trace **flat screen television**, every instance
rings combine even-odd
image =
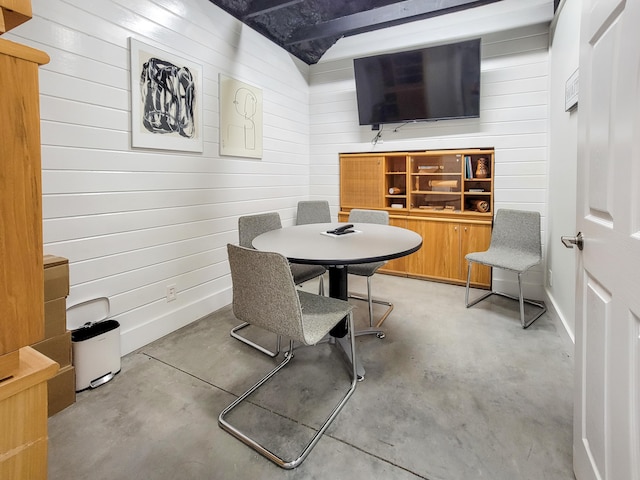
[[[480,85],[480,38],[467,41],[409,51],[379,55],[354,59],[354,65],[359,121],[360,125],[380,125],[378,124],[479,117]]]

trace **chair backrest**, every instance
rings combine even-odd
[[[331,223],[331,218],[330,209],[328,201],[324,200],[319,200],[317,201],[299,201],[297,207],[296,225],[312,224],[317,223]]]
[[[517,250],[541,257],[542,253],[541,246],[541,237],[540,216],[540,212],[506,209],[499,209],[496,213],[492,232],[490,248],[495,247]]]
[[[252,242],[254,238],[263,233],[277,229],[282,228],[281,220],[279,214],[276,212],[268,212],[270,213],[259,214],[239,217],[238,221],[239,245],[248,248],[252,248]]]
[[[349,216],[349,222],[358,223],[370,223],[388,225],[389,223],[389,215],[387,211],[377,210],[351,209]]]
[[[289,265],[287,259],[278,253],[261,251],[234,245],[228,243],[227,248],[233,286],[233,314],[241,321],[255,325],[277,334],[286,336],[294,340],[305,342],[300,302]]]

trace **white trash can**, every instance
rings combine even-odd
[[[116,320],[107,320],[110,313],[110,300],[106,297],[99,297],[70,306],[67,310],[67,327],[72,333],[73,363],[75,367],[77,392],[90,388],[95,388],[111,380],[121,370],[120,325]]]
[[[116,320],[107,320],[87,325],[73,331],[71,336],[76,377],[76,392],[91,388],[95,388],[108,382],[121,370],[120,325]]]

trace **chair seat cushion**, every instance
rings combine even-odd
[[[323,266],[317,265],[295,264],[290,264],[290,265],[295,284],[298,285],[324,274],[326,270]]]
[[[347,302],[336,298],[321,296],[298,290],[298,294],[300,301],[302,312],[303,329],[305,338],[303,342],[308,345],[313,345],[317,343],[328,334],[331,329],[336,325],[352,311],[353,306]]]
[[[476,252],[467,254],[465,257],[468,261],[499,268],[520,272],[525,271],[540,262],[540,257],[536,255],[530,254],[517,250],[501,247],[493,247],[484,252]]]
[[[373,263],[353,264],[348,265],[348,273],[351,274],[361,276],[372,276],[376,271],[388,262],[371,262]]]

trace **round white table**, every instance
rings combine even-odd
[[[353,264],[385,261],[406,256],[419,250],[422,245],[422,237],[414,231],[394,226],[364,223],[354,223],[354,232],[342,235],[331,235],[326,232],[348,223],[320,223],[286,227],[267,232],[255,237],[251,245],[258,250],[277,252],[284,256],[292,263],[315,264],[327,267],[329,274],[329,296],[348,300],[348,265]],[[346,335],[346,320],[337,325],[331,332],[331,336],[341,339]],[[358,366],[358,376],[364,378],[364,369]]]
[[[348,295],[346,265],[353,264],[385,261],[408,255],[420,249],[422,242],[421,236],[413,231],[394,226],[364,223],[353,224],[354,233],[337,236],[327,234],[327,232],[347,223],[320,223],[292,226],[273,230],[255,237],[252,244],[258,250],[277,252],[288,258],[291,263],[316,264],[328,267],[330,274],[330,296],[346,300]]]

